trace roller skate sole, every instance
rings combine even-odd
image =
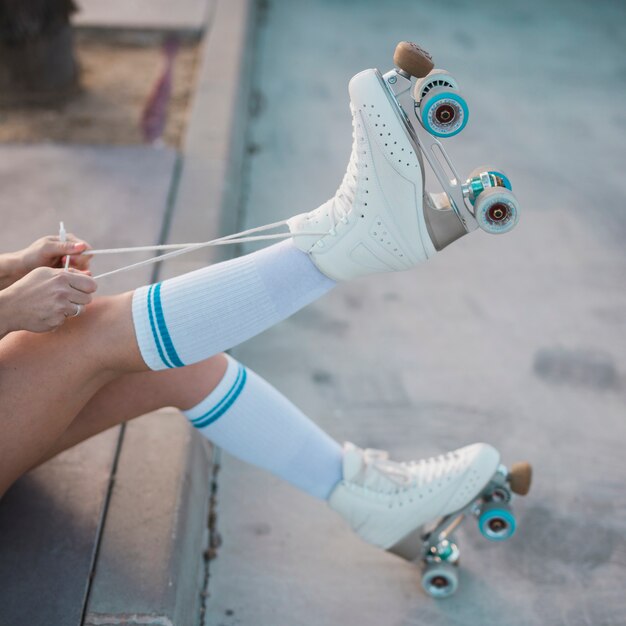
[[[507,177],[505,182],[501,176],[487,177],[488,171],[473,172],[467,179],[461,178],[440,140],[460,133],[467,124],[469,109],[455,78],[446,71],[434,68],[431,55],[416,44],[400,41],[394,54],[395,68],[382,75],[382,80],[403,122],[420,161],[426,160],[443,190],[443,194],[424,193],[424,213],[431,239],[437,250],[442,249],[465,234],[479,228],[491,234],[505,234],[517,225],[520,208]],[[478,195],[492,187],[498,187],[499,194],[492,193],[477,203]],[[435,196],[443,196],[444,202],[436,201]]]
[[[516,495],[523,496],[527,495],[530,489],[532,478],[532,466],[527,462],[514,463],[509,469],[501,464],[486,486],[465,507],[438,519],[432,523],[418,528],[393,546],[388,551],[409,561],[417,563],[422,569],[422,587],[427,594],[435,598],[444,598],[453,595],[457,591],[460,553],[458,542],[454,538],[454,533],[467,519],[476,518],[480,533],[489,541],[505,541],[514,535],[517,525],[511,504]]]

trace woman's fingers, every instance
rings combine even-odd
[[[92,301],[92,293],[96,291],[97,287],[96,281],[88,275],[75,269],[70,269],[66,272],[61,272],[58,279],[64,281],[65,285],[61,298],[62,312],[65,317],[72,317],[81,313],[79,306],[83,307]]]
[[[75,304],[86,305],[92,302],[93,297],[89,294],[74,290],[73,290],[69,297],[69,302]]]
[[[75,237],[71,232],[67,237],[68,242],[74,243],[75,245],[80,246],[78,249],[82,254],[73,254],[70,258],[70,266],[80,270],[88,270],[92,257],[83,253],[92,248],[88,243]]]
[[[66,260],[66,255],[70,255],[70,264],[78,269],[85,270],[88,268],[91,257],[81,254],[92,247],[88,243],[78,238],[74,234],[70,233],[66,237],[66,241],[61,241],[58,236],[51,236],[45,237],[35,242],[25,251],[29,260],[32,269],[39,266],[64,267]]]
[[[73,269],[65,270],[39,266],[5,290],[10,295],[9,300],[11,306],[8,310],[8,322],[11,330],[25,330],[33,332],[46,332],[57,328],[63,324],[66,318],[81,314],[84,307],[91,302],[93,293],[97,287],[96,281],[86,273]]]
[[[74,255],[70,257],[70,267],[71,267],[80,271],[88,271],[89,267],[92,257],[84,255]]]
[[[88,294],[95,292],[97,288],[97,282],[90,276],[85,273],[73,268],[68,269],[69,279],[69,286],[74,290]]]
[[[63,242],[56,238],[54,239],[46,240],[40,249],[42,257],[49,259],[58,258],[68,253],[73,254],[78,254],[88,248],[86,243],[78,240],[70,241],[70,240]]]

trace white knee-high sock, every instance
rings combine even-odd
[[[205,437],[237,458],[269,471],[309,494],[322,499],[327,499],[335,485],[342,479],[342,447],[309,419],[294,405],[266,381],[228,355],[228,366],[223,378],[214,390],[198,405],[184,412],[190,421]]]
[[[308,256],[288,240],[248,255],[204,268],[163,282],[137,289],[134,293],[132,308],[136,336],[142,356],[149,368],[157,370],[191,364],[233,347],[279,322],[329,291],[336,283],[321,273]]]

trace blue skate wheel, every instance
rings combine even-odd
[[[428,563],[425,567],[421,581],[424,591],[433,598],[445,598],[454,594],[458,587],[458,567],[455,565],[443,561]]]
[[[464,129],[468,121],[469,111],[466,101],[460,94],[445,87],[435,87],[427,93],[420,103],[421,120],[426,130],[431,134],[438,137],[450,137],[456,135]]]
[[[515,196],[509,189],[502,187],[493,187],[487,189],[480,193],[474,204],[474,215],[480,228],[491,234],[502,234],[511,230],[517,225],[519,218],[519,204]]]
[[[478,520],[479,530],[484,537],[492,541],[501,541],[509,539],[515,533],[516,527],[516,522],[515,517],[509,507],[505,503],[499,502],[491,502],[483,506]]]

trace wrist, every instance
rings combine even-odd
[[[18,252],[0,255],[0,289],[5,288],[24,276],[26,272],[24,266],[22,257],[20,253]]]
[[[10,304],[10,294],[4,291],[0,293],[0,339],[14,330],[13,325],[12,314]]]

